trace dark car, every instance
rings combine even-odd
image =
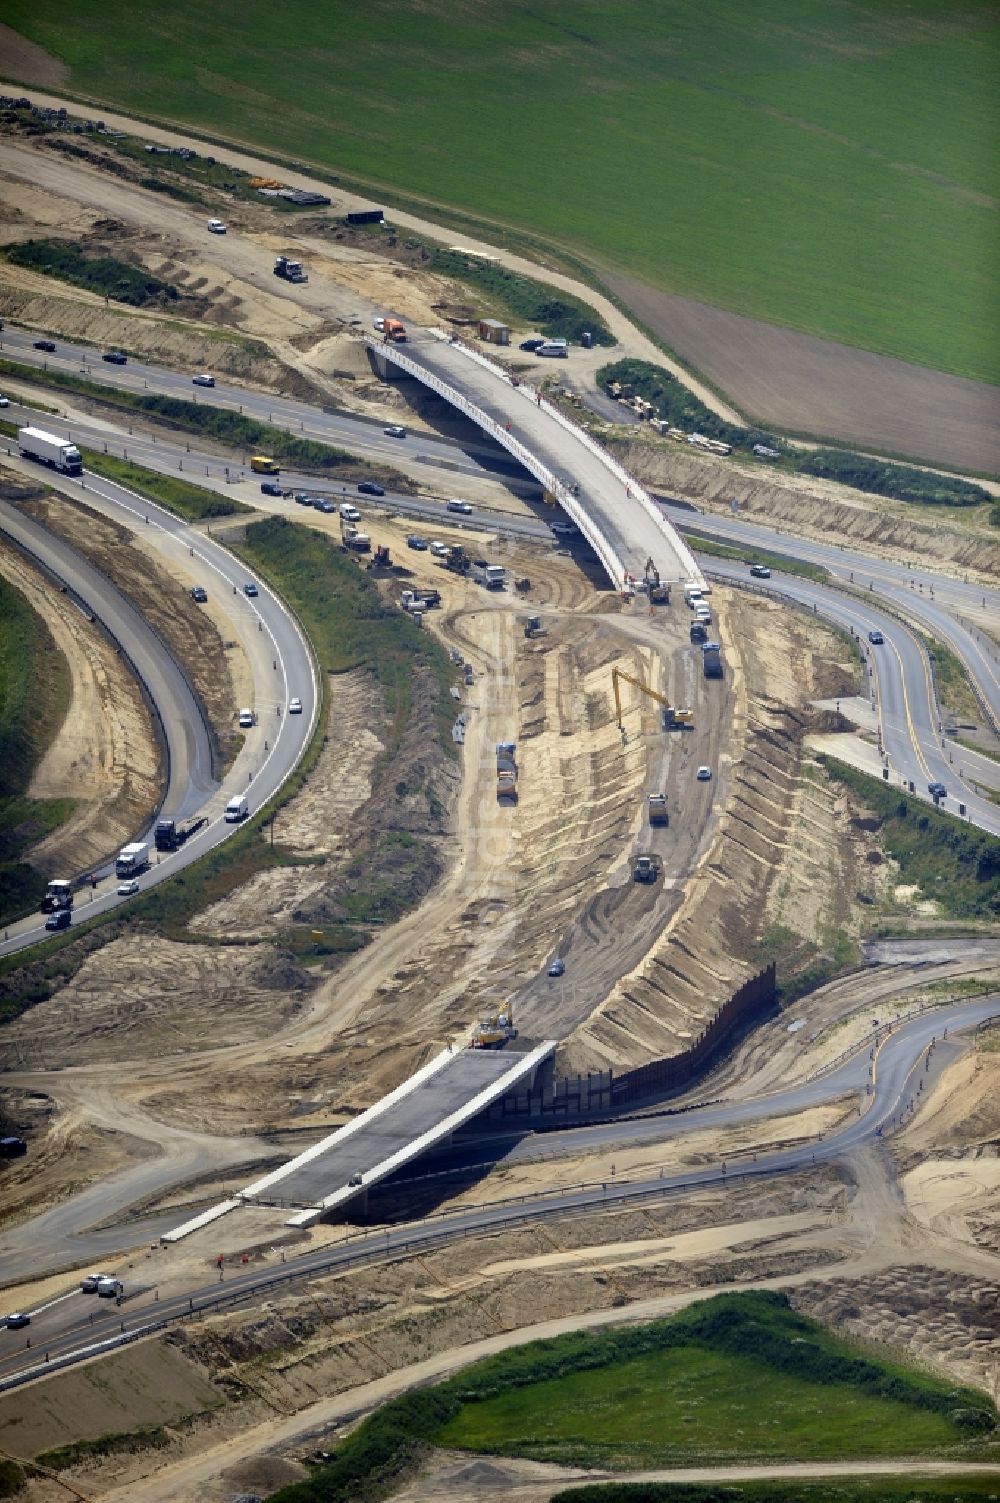
[[[533,352],[546,342],[544,338],[533,336],[520,343],[519,347],[521,351]]]
[[[280,497],[284,494],[281,485],[274,481],[263,481],[260,487],[262,494],[274,497]]]
[[[319,498],[313,502],[314,508],[318,511],[325,514],[333,514],[336,510],[335,505],[326,498]]]
[[[313,505],[313,498],[309,493],[303,492],[294,492],[293,499],[296,504],[308,506]]]
[[[33,347],[38,350],[48,352],[55,352],[56,348],[55,343],[49,340],[38,340],[34,342]]]
[[[555,958],[549,966],[547,974],[551,978],[561,977],[565,971],[565,966],[564,961],[560,958]]]
[[[72,916],[70,909],[62,909],[48,915],[45,925],[46,930],[51,931],[58,931],[70,927]]]
[[[883,645],[884,639],[882,632],[876,628],[868,632],[868,639],[871,644],[876,645]]]
[[[422,537],[418,535],[409,535],[406,540],[407,546],[416,551],[426,551],[428,547],[427,541]]]
[[[373,481],[363,481],[357,484],[357,489],[359,493],[376,496],[385,496],[385,489]]]
[[[259,592],[256,583],[249,581],[243,587],[244,594],[249,597],[257,597]]]
[[[126,365],[128,360],[127,355],[119,351],[109,351],[102,354],[102,360],[106,362],[121,366]]]
[[[947,798],[947,788],[942,782],[935,780],[928,783],[928,791],[934,799]]]
[[[771,578],[771,571],[769,567],[761,564],[752,564],[749,573],[752,577],[766,579]]]
[[[190,592],[193,600],[198,603],[207,603],[208,597],[205,587],[199,585],[192,588]]]
[[[25,1312],[16,1312],[7,1316],[5,1320],[6,1327],[9,1329],[16,1329],[23,1328],[30,1325],[31,1319],[30,1315]]]

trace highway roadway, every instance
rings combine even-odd
[[[41,528],[31,532],[32,547],[52,573],[65,581],[129,654],[141,653],[141,670],[167,733],[171,757],[171,776],[165,814],[183,818],[204,813],[210,822],[175,853],[158,853],[139,883],[144,890],[170,877],[235,833],[241,826],[224,821],[225,803],[236,794],[247,794],[253,814],[270,800],[294,769],[310,739],[320,704],[320,688],[309,645],[295,620],[268,585],[211,538],[125,488],[89,473],[75,480],[45,470],[46,484],[138,533],[140,529],[157,548],[166,567],[186,585],[199,581],[223,607],[234,635],[242,644],[253,673],[259,724],[247,734],[245,746],[220,784],[212,778],[206,728],[182,669],[172,659],[166,647],[103,575],[83,563],[68,546]],[[85,904],[79,897],[73,913],[75,922],[95,917],[133,899],[118,897],[112,868],[106,868]],[[12,953],[47,937],[43,919],[37,914],[9,926],[0,945],[0,955]],[[0,527],[15,526],[27,537],[27,518],[2,508]],[[303,714],[291,716],[284,712],[292,695],[302,699]],[[242,587],[253,579],[258,595],[248,599]],[[38,471],[18,459],[17,464],[30,474]]]
[[[126,1288],[123,1306],[80,1292],[77,1282],[30,1311],[32,1325],[26,1330],[0,1330],[0,1391],[43,1375],[57,1366],[87,1360],[105,1347],[218,1308],[256,1298],[295,1280],[443,1244],[455,1239],[550,1217],[687,1192],[696,1188],[796,1172],[839,1160],[890,1133],[911,1117],[923,1094],[968,1044],[972,1031],[998,1014],[1000,993],[987,998],[938,1008],[903,1022],[874,1050],[866,1043],[850,1059],[825,1075],[755,1101],[699,1107],[676,1117],[605,1124],[567,1134],[546,1135],[545,1151],[558,1151],[560,1137],[571,1139],[574,1150],[671,1138],[704,1128],[788,1114],[855,1092],[859,1103],[858,1115],[838,1131],[814,1142],[638,1180],[605,1182],[442,1214],[419,1222],[362,1233],[332,1247],[290,1258],[271,1269],[238,1274],[161,1298],[155,1285]],[[166,1277],[169,1254],[164,1250],[162,1266]]]

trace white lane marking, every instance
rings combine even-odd
[[[78,1289],[73,1289],[28,1312],[27,1313],[33,1318],[68,1299],[77,1296],[81,1291]]]

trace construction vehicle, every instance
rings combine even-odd
[[[496,744],[497,800],[516,802],[518,797],[517,785],[518,781],[518,769],[516,761],[516,743],[509,740]]]
[[[395,572],[391,559],[390,548],[386,545],[377,545],[372,559],[366,566],[369,573],[388,574]]]
[[[691,708],[679,709],[668,707],[662,710],[662,730],[667,731],[689,729],[693,729],[694,721],[694,712]]]
[[[278,256],[275,260],[273,271],[275,276],[293,283],[304,283],[309,280],[299,261],[283,256]]]
[[[70,909],[73,905],[73,897],[72,884],[67,880],[55,879],[48,882],[46,892],[41,903],[41,912],[47,914]]]
[[[149,867],[149,845],[145,842],[130,842],[121,848],[115,862],[116,877],[119,879],[135,877]]]
[[[403,611],[410,614],[418,613],[422,614],[429,607],[428,602],[422,595],[412,590],[404,590],[401,595],[400,606]]]
[[[490,590],[503,590],[505,583],[505,571],[503,566],[489,563],[485,560],[480,559],[473,561],[472,572],[475,582]]]
[[[541,618],[536,615],[527,618],[524,628],[524,635],[526,639],[530,640],[546,634],[541,622]]]
[[[371,552],[371,539],[369,535],[359,531],[355,526],[350,526],[345,529],[343,539],[345,547],[355,552]]]
[[[666,795],[662,794],[650,794],[648,798],[648,812],[650,825],[667,825],[669,821],[667,806]]]
[[[662,581],[652,558],[648,557],[645,566],[644,575],[648,597],[652,604],[669,604],[670,598],[670,585]]]
[[[261,474],[277,474],[281,471],[279,464],[272,457],[261,455],[253,455],[250,461],[250,467],[253,472]]]
[[[517,1039],[518,1031],[514,1025],[512,1008],[508,1007],[484,1018],[480,1021],[470,1041],[470,1047],[484,1049],[501,1049],[509,1039]]]
[[[621,699],[620,682],[623,679],[657,702],[663,709],[662,719],[664,730],[683,727],[693,727],[693,713],[690,709],[684,710],[675,709],[666,697],[637,678],[613,666],[612,674],[617,726],[623,730],[623,716]]]
[[[385,342],[404,343],[407,339],[407,334],[405,326],[400,320],[393,318],[385,318],[383,322],[383,338]]]
[[[463,546],[458,543],[450,547],[446,556],[439,560],[444,567],[454,572],[465,574],[469,572],[471,567],[471,562],[467,555]]]
[[[723,667],[721,655],[721,645],[715,642],[705,642],[702,648],[703,673],[705,678],[723,678]]]
[[[208,823],[208,819],[203,817],[185,825],[179,824],[173,819],[162,819],[157,822],[154,832],[154,843],[157,851],[171,852],[177,850],[188,840]]]
[[[693,643],[705,643],[708,639],[708,624],[703,621],[695,619],[691,624],[690,629],[690,641]]]
[[[635,857],[633,865],[633,880],[638,883],[647,884],[654,883],[660,875],[661,867],[659,858],[654,855],[641,854]]]

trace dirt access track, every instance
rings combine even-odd
[[[619,307],[584,283],[481,240],[464,236],[461,243],[511,269],[577,295],[601,314],[619,341],[621,354],[649,360],[671,370],[712,409],[731,419],[738,414],[715,394],[716,387],[762,423],[923,460],[993,474],[1000,471],[1000,398],[992,387],[777,327],[660,292],[604,269],[600,274],[614,294],[626,303],[669,349],[676,350],[685,364],[679,365],[622,313]],[[100,109],[109,127],[133,132],[148,140],[200,146],[201,140],[145,124]],[[251,172],[271,176],[275,168],[246,151],[212,145],[217,158]],[[449,244],[452,237],[427,218],[393,210],[392,223]],[[353,207],[369,207],[369,200],[340,192],[332,195],[331,213],[341,215]],[[282,172],[289,185],[328,192],[329,187],[300,173]],[[73,102],[33,92],[34,103],[81,112]],[[38,59],[25,58],[28,69],[40,80]],[[156,209],[151,203],[149,224],[156,225]],[[706,373],[706,383],[691,374],[691,369]]]

